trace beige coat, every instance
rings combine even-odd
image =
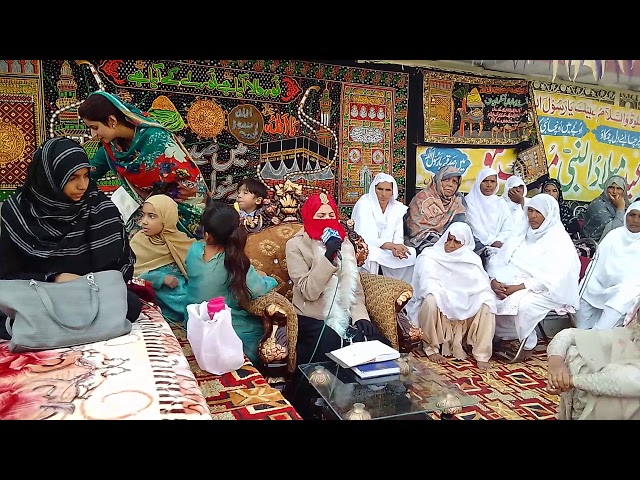
[[[342,260],[336,259],[337,266],[332,264],[324,255],[326,250],[322,242],[311,239],[303,228],[286,243],[286,253],[287,269],[293,284],[293,295],[292,302],[298,314],[324,321],[342,337],[350,321],[355,322],[361,319],[370,320],[365,305],[365,299],[355,258],[355,251],[350,241],[345,239],[341,248]]]

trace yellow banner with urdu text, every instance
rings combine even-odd
[[[590,201],[602,193],[602,185],[612,175],[617,174],[626,178],[629,186],[628,195],[632,200],[640,194],[640,186],[638,182],[640,175],[640,111],[632,108],[620,107],[582,97],[562,94],[534,91],[534,98],[540,131],[549,167],[549,177],[557,178],[563,186],[564,200]]]

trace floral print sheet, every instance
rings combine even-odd
[[[7,341],[0,340],[0,420],[43,419],[101,419],[186,419],[190,420],[211,419],[207,404],[178,342],[170,327],[156,308],[144,304],[140,318],[134,324],[130,334],[109,340],[75,347],[19,354],[9,352]]]

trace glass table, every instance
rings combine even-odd
[[[451,419],[453,414],[457,413],[465,407],[477,404],[478,398],[464,393],[457,386],[431,371],[422,364],[409,365],[410,372],[405,375],[399,375],[362,380],[350,369],[341,367],[333,361],[327,361],[298,365],[300,370],[322,399],[336,419],[388,419],[429,418],[426,414],[436,411],[442,411],[441,419]]]

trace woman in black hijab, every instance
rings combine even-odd
[[[68,281],[91,272],[114,270],[122,272],[125,281],[132,279],[135,256],[130,247],[121,216],[116,206],[97,187],[96,183],[89,178],[90,165],[86,152],[77,142],[67,138],[55,138],[47,141],[36,151],[28,168],[26,181],[2,206],[1,212],[0,259],[0,279],[32,279],[40,281],[61,282]],[[141,310],[141,302],[135,294],[129,291],[127,317],[131,322],[137,319]],[[0,337],[8,338],[4,325],[4,314],[0,313]]]

